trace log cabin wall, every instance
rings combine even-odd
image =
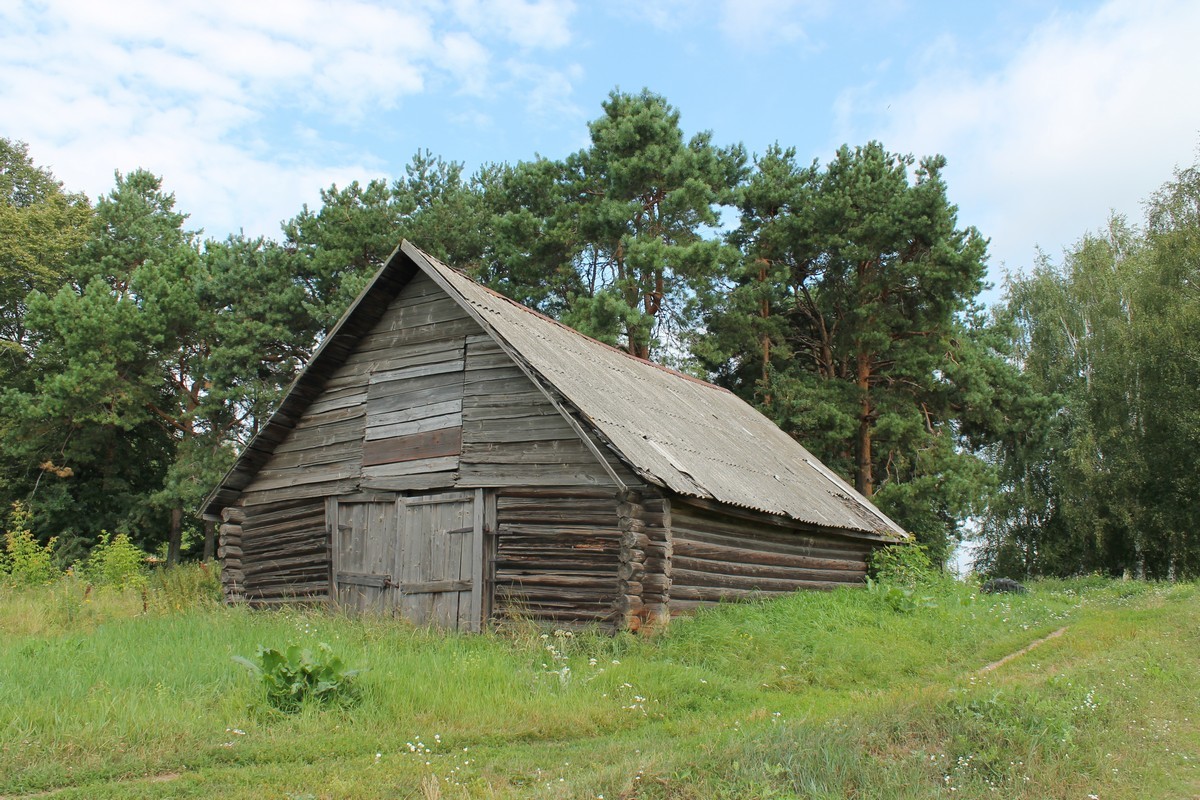
[[[494,617],[500,620],[521,616],[562,625],[596,624],[616,629],[622,620],[619,611],[619,569],[621,565],[622,533],[617,514],[618,492],[614,488],[550,487],[513,487],[496,490],[496,536],[494,563]]]
[[[866,574],[866,557],[877,545],[840,534],[833,530],[790,529],[764,521],[759,521],[700,508],[677,498],[670,508],[671,559],[669,606],[671,614],[680,614],[723,601],[785,594],[800,589],[829,589],[841,586],[862,584]]]
[[[323,498],[285,499],[270,503],[260,503],[237,510],[245,513],[241,525],[242,577],[240,598],[231,594],[231,586],[226,587],[227,599],[242,599],[254,606],[327,599],[329,595],[329,576],[331,567],[328,532]]]

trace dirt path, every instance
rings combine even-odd
[[[1029,652],[1040,645],[1060,636],[1067,630],[1067,625],[1044,637],[1033,642],[1021,649],[1007,655],[1002,658],[983,667],[978,670],[978,674],[984,674],[995,670],[1012,660]]]

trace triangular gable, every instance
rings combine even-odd
[[[766,418],[728,391],[630,355],[592,339],[489,290],[405,242],[398,247],[322,343],[266,425],[252,441],[202,507],[208,519],[236,500],[323,388],[325,382],[418,270],[425,273],[462,307],[512,359],[554,407],[619,487],[623,482],[605,450],[610,449],[641,478],[679,494],[792,519],[800,522],[885,538],[903,538],[906,533]]]

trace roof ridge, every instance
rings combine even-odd
[[[617,353],[630,360],[649,366],[673,376],[728,394],[734,394],[731,390],[694,376],[653,361],[635,356],[627,351],[589,336],[535,309],[531,308],[476,280],[465,271],[446,264],[440,260],[426,254],[428,258],[440,267],[455,273],[472,282],[475,286],[515,307],[522,312],[535,316],[589,342]]]

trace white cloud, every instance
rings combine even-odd
[[[455,0],[454,7],[458,18],[478,33],[492,32],[499,33],[505,40],[527,49],[555,49],[564,47],[571,42],[570,19],[576,9],[572,0]]]
[[[683,27],[710,16],[712,6],[710,0],[657,0],[650,2],[643,0],[610,0],[607,7],[612,15],[623,20],[643,22],[662,31],[674,33]]]
[[[549,68],[533,63],[510,60],[506,65],[509,73],[520,87],[519,94],[523,97],[526,110],[533,116],[547,120],[554,120],[561,124],[565,122],[572,123],[583,118],[583,110],[573,101],[574,83],[582,77],[582,68],[578,65],[571,65],[562,70]]]
[[[28,141],[37,164],[49,166],[68,188],[97,195],[112,188],[112,170],[142,167],[164,176],[168,189],[176,192],[181,210],[195,212],[195,223],[218,235],[243,227],[250,233],[278,234],[278,221],[297,212],[304,201],[316,202],[320,187],[370,177],[380,163],[321,137],[351,135],[362,122],[431,90],[487,95],[491,52],[475,29],[484,30],[492,47],[501,42],[528,49],[560,48],[571,40],[569,22],[575,6],[568,0],[472,0],[458,5],[470,24],[449,9],[427,0],[339,0],[267,0],[258,3],[241,0],[126,0],[112,5],[83,0],[18,0],[0,6],[0,108],[5,109],[3,135]],[[568,108],[572,82],[554,68],[539,77],[531,66],[506,80],[530,85],[529,103],[542,110]],[[314,131],[318,119],[341,126]]]
[[[743,47],[759,47],[795,43],[807,43],[809,38],[800,18],[818,16],[824,13],[826,4],[820,0],[722,0],[719,25],[722,32],[736,44]]]
[[[457,32],[447,35],[442,42],[443,54],[441,58],[442,63],[459,81],[465,94],[482,95],[487,87],[489,53],[476,39],[466,32]]]
[[[846,92],[838,103],[851,141],[878,137],[892,150],[925,154],[941,152],[950,160],[948,179],[951,197],[961,205],[960,222],[976,225],[992,239],[993,264],[1018,269],[1030,265],[1037,244],[1054,257],[1088,230],[1101,229],[1112,209],[1139,220],[1139,202],[1170,177],[1175,165],[1189,163],[1200,135],[1200,107],[1191,94],[1200,64],[1194,33],[1200,29],[1200,5],[1186,1],[1111,0],[1089,14],[1052,16],[1033,31],[999,71],[980,75],[960,65],[955,41],[940,40],[919,57],[922,74],[907,91],[886,97],[867,86]]]

